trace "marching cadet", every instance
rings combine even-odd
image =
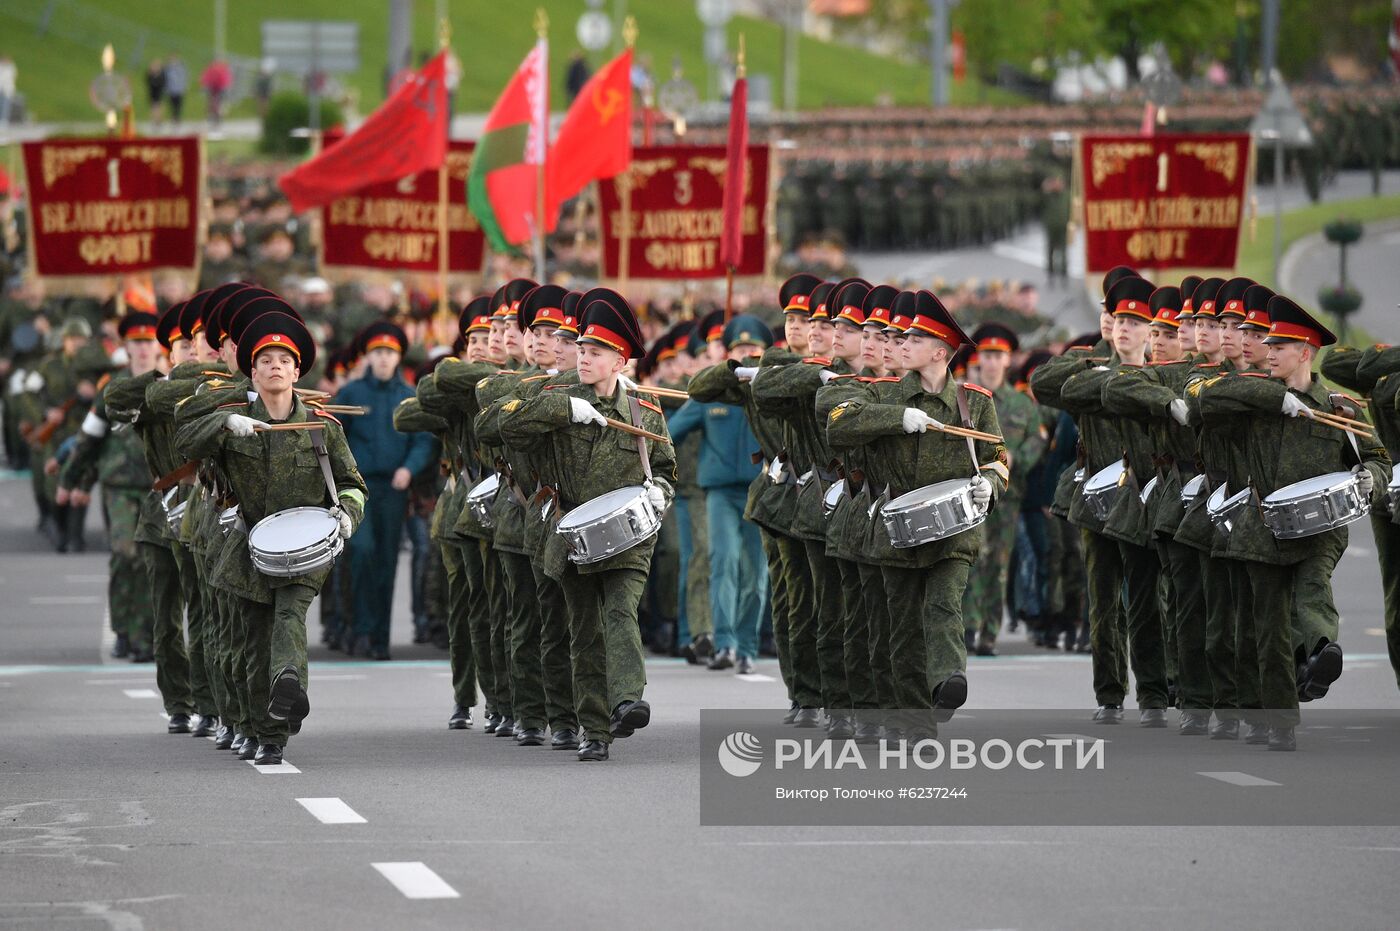
[[[975,507],[991,508],[995,496],[1005,490],[1009,476],[1005,450],[999,443],[973,442],[938,432],[946,423],[960,423],[991,434],[999,434],[994,402],[986,390],[950,380],[947,366],[954,352],[970,341],[944,306],[929,292],[922,291],[894,310],[912,318],[901,347],[905,373],[897,383],[882,386],[879,401],[852,399],[835,406],[827,417],[828,438],[836,447],[872,446],[866,461],[879,464],[886,487],[879,504],[935,482],[970,477],[968,489]],[[870,558],[880,563],[891,622],[890,643],[897,707],[913,712],[911,737],[936,733],[936,721],[949,717],[967,699],[966,659],[961,612],[962,595],[981,541],[979,535],[964,532],[921,545],[897,548],[889,535],[872,532]]]
[[[432,457],[432,443],[421,433],[400,434],[393,429],[393,412],[400,402],[414,395],[399,369],[408,340],[402,328],[386,320],[370,324],[361,334],[369,369],[367,376],[349,383],[335,396],[335,404],[364,407],[365,414],[352,418],[343,432],[369,492],[365,516],[366,530],[348,543],[356,643],[349,652],[379,660],[388,660],[394,586],[410,483]]]
[[[1400,347],[1378,344],[1362,350],[1344,346],[1331,351],[1322,361],[1322,374],[1331,381],[1368,398],[1377,436],[1384,444],[1393,463],[1400,454],[1400,407],[1396,404],[1400,391],[1400,368]],[[1392,494],[1389,508],[1373,508],[1369,515],[1381,573],[1387,647],[1391,664],[1400,686],[1400,522],[1396,521],[1400,514]]]
[[[217,459],[237,498],[243,525],[252,529],[265,517],[295,507],[330,507],[342,540],[350,539],[364,512],[366,487],[335,418],[310,411],[292,390],[302,371],[314,363],[315,347],[309,333],[296,317],[275,312],[258,315],[243,332],[237,351],[239,370],[251,380],[257,399],[240,398],[177,430],[176,445],[186,457]],[[280,764],[287,739],[307,715],[306,611],[325,578],[326,569],[285,579],[257,572],[246,551],[227,555],[218,568],[220,583],[243,592],[242,608],[247,614],[248,691],[255,704],[256,765]],[[263,424],[319,422],[324,437],[314,442],[311,430],[266,431]],[[245,549],[249,539],[241,534],[229,536]]]
[[[1067,512],[1069,523],[1081,529],[1084,557],[1094,689],[1098,708],[1093,719],[1104,724],[1118,724],[1123,718],[1122,704],[1127,684],[1127,663],[1122,644],[1126,623],[1122,601],[1124,567],[1117,541],[1104,535],[1103,523],[1088,506],[1078,484],[1069,489],[1067,479],[1064,487],[1072,496]],[[1111,342],[1116,302],[1109,303],[1115,287],[1124,280],[1141,280],[1134,270],[1121,266],[1108,271],[1104,279],[1105,304],[1099,315],[1100,339],[1090,348],[1070,348],[1060,357],[1046,362],[1033,373],[1030,384],[1039,402],[1072,414],[1080,432],[1081,466],[1089,477],[1121,458],[1123,449],[1117,420],[1097,411],[1078,413],[1062,394],[1069,378],[1098,366],[1106,370],[1117,362]]]
[[[1212,695],[1205,650],[1205,600],[1201,584],[1201,569],[1195,550],[1173,539],[1184,511],[1180,489],[1196,476],[1196,433],[1188,425],[1187,405],[1181,396],[1195,363],[1181,349],[1179,314],[1185,305],[1180,288],[1164,285],[1150,294],[1152,362],[1144,367],[1121,366],[1103,385],[1103,407],[1108,413],[1147,425],[1155,486],[1143,506],[1141,521],[1147,541],[1156,548],[1162,578],[1166,579],[1166,595],[1162,610],[1162,626],[1173,628],[1174,636],[1166,638],[1167,648],[1175,651],[1175,681],[1178,706],[1182,709],[1179,733],[1188,737],[1208,734]]]
[[[775,647],[790,706],[784,723],[793,723],[806,702],[814,727],[817,720],[819,682],[798,682],[792,654],[792,628],[810,614],[810,586],[794,580],[808,577],[806,554],[801,542],[790,535],[792,509],[795,503],[795,480],[784,449],[784,421],[758,409],[751,384],[764,368],[797,362],[808,349],[807,339],[813,298],[829,289],[815,275],[799,274],[788,279],[779,289],[779,302],[783,309],[786,348],[767,347],[755,366],[740,366],[736,361],[712,366],[694,375],[688,389],[696,402],[741,405],[760,448],[764,469],[751,485],[745,517],[760,526],[768,570]]]
[[[679,640],[682,656],[692,665],[714,663],[716,670],[733,661],[715,656],[713,620],[710,605],[709,535],[704,491],[699,484],[698,473],[703,434],[695,433],[673,441],[677,463],[677,475],[673,513],[677,524],[678,562],[678,632],[682,627],[688,639]],[[692,368],[691,377],[696,378],[711,366],[707,358],[709,343],[701,335],[723,320],[723,311],[715,311],[685,331],[677,357],[685,367]]]
[[[1191,388],[1199,398],[1201,417],[1208,422],[1215,416],[1247,415],[1247,434],[1241,444],[1250,477],[1251,497],[1262,501],[1280,488],[1327,472],[1351,470],[1355,474],[1358,494],[1377,506],[1390,473],[1390,462],[1383,447],[1370,438],[1360,444],[1347,440],[1342,431],[1316,418],[1316,412],[1332,412],[1337,400],[1311,371],[1317,351],[1337,339],[1297,303],[1279,294],[1269,301],[1268,373],[1220,376],[1195,383]],[[1278,539],[1265,524],[1261,508],[1250,506],[1236,513],[1229,537],[1229,555],[1244,562],[1249,584],[1244,595],[1255,630],[1262,701],[1269,727],[1267,744],[1270,750],[1294,751],[1300,689],[1312,680],[1326,687],[1340,675],[1342,655],[1333,630],[1326,645],[1309,656],[1310,643],[1294,644],[1296,569],[1332,537],[1346,540],[1344,527],[1296,539]]]
[[[32,409],[28,439],[35,448],[32,461],[43,465],[31,469],[41,514],[52,512],[56,552],[83,552],[87,502],[70,500],[68,504],[58,505],[55,501],[59,468],[57,453],[65,441],[77,434],[97,391],[94,383],[108,371],[110,361],[100,344],[91,344],[92,331],[89,323],[81,317],[71,317],[58,330],[58,348],[42,359],[24,382]],[[141,661],[150,661],[150,654],[139,654]]]
[[[95,479],[103,483],[103,504],[110,526],[109,609],[114,624],[123,623],[137,652],[154,652],[157,682],[168,718],[168,733],[189,733],[195,705],[190,682],[190,661],[185,649],[182,601],[172,555],[158,528],[149,534],[144,519],[159,502],[151,488],[144,431],[131,428],[118,412],[109,412],[110,389],[99,394],[81,425],[77,447],[66,463],[59,477],[57,501],[61,507],[72,494],[85,493]],[[156,337],[161,318],[147,312],[130,312],[117,323],[128,359],[126,369],[115,376],[106,389],[131,381],[138,398],[146,385],[158,377],[161,349]],[[206,693],[199,709],[202,715],[213,714]],[[200,725],[206,735],[211,724],[202,719]]]
[[[1039,459],[1045,445],[1036,404],[1006,377],[1012,354],[1020,350],[1019,339],[1010,328],[998,323],[984,323],[973,332],[972,341],[978,357],[977,383],[992,393],[1008,456],[1010,475],[1008,488],[982,526],[983,544],[963,601],[966,646],[980,656],[996,656],[995,647],[1005,609],[1009,569],[1026,477]]]
[[[500,370],[500,358],[492,357],[490,296],[479,296],[468,303],[459,317],[459,327],[464,337],[464,358],[448,357],[441,361],[433,374],[417,383],[417,397],[425,413],[443,418],[448,426],[442,438],[451,491],[440,498],[436,534],[442,545],[449,576],[449,657],[455,705],[448,721],[448,729],[466,729],[472,725],[471,708],[477,696],[473,676],[483,695],[487,732],[494,732],[509,705],[507,669],[496,664],[492,648],[492,617],[505,615],[505,593],[491,542],[491,529],[479,522],[467,504],[467,494],[492,473],[492,466],[483,459],[472,424],[479,410],[476,395],[476,384]]]
[[[698,455],[691,456],[689,469],[683,443],[676,442],[677,465],[676,497],[671,514],[675,517],[664,522],[659,536],[651,584],[659,600],[668,598],[673,604],[658,609],[666,616],[675,618],[670,642],[655,647],[666,647],[668,655],[684,657],[691,665],[701,662],[698,649],[713,655],[712,635],[704,632],[702,624],[709,616],[697,603],[693,612],[691,602],[696,602],[690,576],[698,574],[698,566],[690,553],[689,512],[684,499],[686,483],[694,484]],[[672,327],[656,340],[649,352],[655,362],[649,383],[659,388],[685,392],[691,376],[680,355],[694,326],[693,322],[683,322]],[[669,421],[684,406],[686,399],[661,395],[657,400]],[[697,444],[702,441],[697,434],[691,442]],[[696,618],[695,630],[691,624],[692,613]],[[639,363],[639,376],[644,365]],[[704,585],[708,580],[698,579]]]
[[[821,706],[827,710],[827,728],[836,728],[836,736],[852,736],[854,725],[845,666],[844,601],[840,567],[826,553],[826,522],[822,503],[828,487],[837,480],[836,463],[823,424],[817,421],[815,398],[820,388],[834,376],[855,373],[851,363],[859,361],[864,318],[863,303],[871,288],[868,282],[854,278],[838,285],[828,295],[824,317],[814,320],[809,335],[809,347],[817,354],[764,373],[752,386],[760,412],[782,417],[791,431],[790,453],[796,462],[793,468],[808,467],[797,479],[799,487],[792,524],[794,535],[802,539],[809,564],[815,620],[799,626],[797,633],[802,639],[811,638],[811,652],[795,650],[795,660],[815,661],[815,676],[820,683]],[[809,727],[799,718],[793,723]]]
[[[529,398],[507,402],[500,417],[502,437],[511,446],[555,459],[557,516],[611,491],[641,484],[653,510],[663,515],[672,495],[675,464],[671,443],[654,443],[608,428],[608,416],[665,436],[665,419],[660,408],[621,389],[619,378],[628,361],[644,349],[635,315],[625,299],[609,289],[596,288],[582,296],[576,384],[555,384]],[[577,757],[584,761],[607,760],[611,741],[629,736],[650,722],[650,706],[642,697],[646,679],[637,614],[655,541],[654,535],[606,559],[582,565],[567,560],[563,538],[553,533],[546,547],[545,568],[562,586],[569,615],[575,703],[583,738]]]
[[[746,519],[755,483],[762,475],[756,459],[761,459],[762,449],[741,406],[712,400],[704,403],[691,401],[667,421],[673,442],[681,445],[692,433],[702,436],[697,479],[704,492],[709,546],[710,586],[710,614],[713,621],[715,657],[709,669],[736,668],[738,674],[752,674],[759,647],[759,632],[768,598],[767,561],[758,525]],[[773,341],[771,330],[754,316],[743,314],[735,316],[724,326],[722,340],[728,348],[728,361],[745,368],[755,368]]]

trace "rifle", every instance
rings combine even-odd
[[[29,432],[28,439],[32,446],[37,449],[47,445],[56,431],[80,400],[78,396],[74,395],[64,402],[58,409],[62,417],[56,420],[46,420],[40,425]]]

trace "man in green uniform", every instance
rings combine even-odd
[[[530,398],[506,402],[500,420],[503,439],[511,446],[554,459],[556,509],[549,521],[605,493],[638,485],[658,516],[663,515],[672,495],[675,461],[671,444],[646,441],[607,427],[607,419],[618,419],[665,436],[665,419],[659,407],[620,388],[619,377],[628,360],[642,351],[643,343],[634,313],[623,297],[607,289],[596,288],[582,296],[576,384],[554,384]],[[551,534],[544,555],[545,570],[561,584],[569,613],[575,708],[585,738],[578,751],[579,760],[607,760],[612,739],[629,736],[650,721],[650,706],[642,697],[646,679],[637,613],[654,544],[654,535],[599,562],[571,562],[563,536]]]
[[[251,379],[257,399],[240,398],[179,429],[175,443],[184,456],[218,460],[239,502],[239,515],[244,527],[255,527],[262,518],[295,507],[330,507],[342,540],[349,539],[364,512],[365,487],[336,420],[310,412],[292,390],[303,368],[314,364],[315,346],[304,326],[294,316],[272,312],[256,317],[243,332],[237,351],[239,369]],[[257,570],[246,553],[227,554],[219,567],[220,584],[241,590],[247,618],[248,690],[254,704],[256,737],[260,740],[254,762],[260,765],[280,764],[287,739],[308,713],[305,614],[326,575],[325,569],[293,577],[271,577]],[[267,431],[265,424],[320,423],[320,430]],[[247,548],[248,538],[236,533],[229,537]]]
[[[1008,488],[979,530],[984,540],[962,604],[967,646],[981,656],[993,656],[1005,608],[1008,575],[1026,476],[1038,461],[1045,445],[1036,404],[1006,377],[1012,353],[1019,351],[1019,339],[1009,327],[998,323],[984,323],[973,332],[972,339],[978,358],[977,383],[993,394],[1011,471]]]
[[[1303,308],[1280,294],[1269,300],[1268,373],[1246,373],[1209,379],[1195,384],[1203,419],[1247,413],[1248,434],[1243,443],[1254,495],[1261,501],[1282,487],[1323,474],[1350,469],[1356,477],[1358,493],[1378,506],[1391,463],[1383,447],[1371,438],[1352,444],[1343,432],[1316,419],[1316,412],[1332,412],[1334,399],[1310,368],[1319,348],[1335,343],[1335,337]],[[1244,562],[1248,575],[1247,598],[1258,644],[1258,668],[1263,708],[1267,714],[1269,750],[1295,750],[1300,679],[1316,676],[1333,682],[1341,667],[1340,647],[1313,658],[1317,665],[1300,671],[1294,630],[1296,567],[1330,537],[1346,538],[1344,527],[1295,539],[1276,539],[1259,507],[1245,507],[1235,516],[1229,538],[1229,555]]]

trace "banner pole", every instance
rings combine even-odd
[[[548,159],[549,139],[548,74],[548,16],[542,7],[536,10],[534,24],[538,40],[542,49],[542,68],[545,87],[541,92],[543,113],[538,115],[542,137],[539,141],[539,157],[536,176],[536,214],[534,251],[535,255],[535,281],[542,283],[546,281],[545,232],[547,226],[546,209],[546,163]]]
[[[631,210],[631,201],[632,181],[630,165],[621,177],[620,193],[621,197],[621,229],[619,235],[618,289],[625,296],[627,290],[630,270]]]
[[[448,201],[448,160],[451,150],[451,112],[447,114],[448,139],[443,158],[438,170],[438,265],[437,272],[439,297],[438,302],[439,328],[443,328],[450,313],[447,286],[449,266],[449,227],[447,215]],[[439,37],[440,51],[448,52],[450,44],[450,21],[444,16],[439,19]]]

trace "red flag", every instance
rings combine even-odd
[[[326,204],[370,184],[394,180],[440,167],[446,155],[449,118],[445,77],[446,50],[427,63],[422,70],[401,85],[355,132],[277,180],[296,212]]]
[[[548,186],[552,214],[567,200],[595,180],[614,177],[626,170],[631,160],[632,96],[630,82],[632,51],[628,48],[589,79],[568,111],[552,148],[557,155],[549,161],[550,180]]]
[[[748,145],[747,101],[747,82],[745,77],[738,77],[734,84],[732,93],[727,146],[727,165],[723,205],[723,228],[720,245],[720,263],[728,267],[736,267],[742,263],[743,250],[742,219],[745,185],[746,158]]]

